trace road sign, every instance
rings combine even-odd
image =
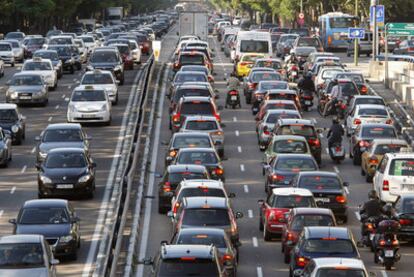
[[[406,36],[414,36],[414,23],[387,23],[386,25],[386,29],[387,35]]]
[[[154,55],[155,61],[158,62],[159,60],[160,53],[161,47],[161,41],[157,40],[159,41],[154,40],[153,42],[152,40],[152,47]]]
[[[304,13],[299,13],[298,18],[300,19],[304,19],[305,15],[304,17]]]
[[[348,38],[351,39],[357,39],[355,38],[363,39],[365,35],[365,29],[363,28],[348,28]]]
[[[383,5],[376,5],[376,19],[377,25],[378,27],[382,27],[384,26],[385,16],[385,9]],[[374,12],[374,6],[371,6],[370,9],[370,25],[373,25],[374,20],[373,16]]]

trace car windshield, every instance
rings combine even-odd
[[[49,42],[49,45],[61,45],[72,44],[72,39],[68,37],[69,38],[51,38]]]
[[[275,110],[296,110],[296,107],[294,103],[287,103],[279,102],[277,103],[270,103],[265,106],[263,110],[265,111],[274,109]]]
[[[181,113],[187,115],[195,115],[193,114],[202,115],[212,115],[214,114],[214,110],[211,103],[207,102],[194,101],[190,102],[187,102],[183,103],[181,109]]]
[[[10,51],[12,50],[11,45],[7,44],[3,44],[5,43],[1,44],[0,45],[0,51]]]
[[[162,277],[172,277],[195,276],[206,276],[204,277],[218,276],[220,275],[217,264],[211,259],[203,259],[191,258],[187,260],[179,258],[177,259],[164,259],[161,261],[157,276]]]
[[[306,142],[298,140],[288,139],[286,140],[280,140],[275,142],[273,146],[273,151],[276,153],[294,153],[299,154],[308,152]]]
[[[93,37],[79,37],[86,43],[94,43],[94,41]]]
[[[319,268],[316,274],[316,277],[329,277],[333,276],[338,277],[367,277],[363,269],[357,269],[347,268],[346,269],[340,268]]]
[[[42,140],[42,142],[79,142],[83,141],[81,133],[81,131],[77,129],[52,129],[45,131]]]
[[[202,66],[185,66],[181,68],[180,71],[184,72],[189,71],[193,71],[202,72],[206,74],[207,76],[208,72],[208,69],[206,67]]]
[[[174,99],[172,99],[176,102],[178,102],[181,97],[202,96],[200,97],[210,97],[211,95],[210,91],[206,88],[207,89],[201,88],[178,88],[174,95]]]
[[[350,79],[357,83],[363,83],[364,81],[363,76],[359,74],[354,74],[344,73],[342,74],[337,74],[336,77],[338,79]]]
[[[403,148],[407,147],[407,144],[378,144],[374,151],[374,154],[379,155],[383,155],[387,153],[396,153],[400,152],[400,149]]]
[[[335,254],[351,254],[355,253],[355,249],[351,241],[349,240],[330,238],[325,239],[321,238],[322,239],[308,239],[304,244],[304,252],[312,253]]]
[[[0,109],[0,122],[14,122],[18,120],[18,115],[16,110],[14,109]]]
[[[269,51],[269,43],[268,41],[250,40],[242,40],[240,43],[240,52],[249,53],[257,52],[258,53],[268,53]]]
[[[252,79],[253,82],[257,82],[265,80],[273,80],[280,81],[281,79],[281,78],[280,74],[271,72],[257,72],[253,74]]]
[[[37,224],[35,225],[42,224],[69,224],[69,216],[65,208],[58,207],[52,208],[54,207],[42,207],[40,208],[24,208],[21,212],[18,221],[19,224]]]
[[[281,65],[281,63],[277,61],[273,61],[259,60],[261,61],[257,61],[255,66],[260,67],[265,67],[272,68],[276,70],[278,70],[282,68]]]
[[[288,83],[286,82],[260,82],[259,84],[260,90],[265,90],[282,89],[288,89]]]
[[[273,208],[284,208],[289,209],[299,207],[315,207],[316,205],[314,200],[312,196],[291,195],[278,195],[278,196],[274,198],[272,205]]]
[[[8,41],[12,46],[14,48],[19,48],[20,46],[19,42],[15,41]]]
[[[204,147],[210,148],[211,144],[209,138],[205,136],[193,136],[188,135],[184,136],[177,136],[174,140],[172,147],[176,149],[183,148]]]
[[[83,153],[49,153],[47,156],[45,163],[45,167],[48,168],[82,168],[86,166],[86,161],[84,156]]]
[[[303,47],[307,47],[305,46],[312,47],[319,47],[321,46],[319,40],[316,38],[305,38],[301,37],[300,39],[299,37],[298,45],[296,46]]]
[[[354,84],[355,83],[350,82],[346,82],[344,83],[339,83],[339,88],[340,86],[343,95],[346,96],[353,96],[359,94],[359,90],[358,89]]]
[[[16,32],[12,32],[14,33],[7,33],[6,37],[4,38],[7,39],[20,39],[24,37],[22,33]]]
[[[39,71],[52,70],[50,63],[46,62],[29,62],[25,63],[22,70],[25,71]]]
[[[208,82],[207,76],[204,74],[194,74],[187,72],[186,73],[178,74],[177,75],[175,78],[174,83],[178,83],[193,82]]]
[[[321,78],[325,80],[327,79],[331,79],[339,72],[343,72],[343,70],[337,69],[338,70],[332,69],[327,70],[323,71]]]
[[[71,101],[75,102],[79,102],[98,101],[106,101],[105,92],[106,91],[100,90],[90,90],[86,91],[74,91]]]
[[[355,99],[355,104],[353,105],[370,104],[381,105],[385,105],[384,100],[381,98],[367,98],[363,97],[365,98],[359,98]]]
[[[300,115],[296,113],[272,113],[267,117],[266,122],[267,123],[275,124],[276,123],[278,119],[284,119],[282,118],[291,119],[299,119],[300,117]]]
[[[223,226],[230,225],[230,220],[229,215],[227,209],[213,208],[196,208],[192,209],[185,209],[182,220],[182,225],[199,226],[205,226],[203,227],[212,226]]]
[[[204,59],[203,55],[198,54],[200,55],[191,54],[187,55],[188,54],[184,55],[180,55],[179,61],[181,65],[192,65],[190,64],[199,65],[204,65]]]
[[[285,171],[299,172],[300,171],[310,171],[317,170],[317,167],[314,161],[311,159],[303,157],[285,157],[287,158],[282,158],[278,159],[275,169]]]
[[[312,191],[334,190],[338,190],[342,189],[342,186],[340,181],[337,177],[329,176],[321,176],[317,175],[319,176],[303,176],[300,178],[299,187],[304,188],[306,188]]]
[[[202,152],[189,151],[185,152],[181,152],[178,158],[178,163],[181,164],[201,164],[199,165],[206,164],[214,164],[218,163],[218,160],[216,155],[215,152],[208,151]]]
[[[183,189],[180,193],[178,198],[176,199],[179,201],[184,198],[187,197],[227,197],[224,193],[223,189],[212,188],[208,188],[208,186],[204,186],[200,185],[199,187],[189,188]]]
[[[129,46],[127,45],[117,45],[117,47],[118,49],[122,56],[123,55],[129,55],[130,51]]]
[[[388,115],[386,110],[385,109],[377,108],[362,108],[364,109],[359,109],[359,110],[358,114],[363,117],[364,116],[371,117],[375,116],[374,117],[378,116],[379,117],[387,117]]]
[[[197,130],[204,131],[217,130],[218,128],[216,121],[197,120],[193,120],[195,121],[188,121],[185,126],[185,129],[188,130]]]
[[[414,159],[393,159],[391,162],[389,171],[389,175],[396,176],[414,176]]]
[[[109,74],[85,74],[82,80],[82,83],[80,84],[87,85],[92,85],[97,84],[95,85],[110,84],[114,84],[114,82],[111,75]]]
[[[90,59],[90,62],[95,63],[114,63],[118,61],[115,51],[95,51]]]
[[[198,234],[180,234],[177,240],[176,244],[197,245],[210,245],[212,244],[218,248],[227,248],[226,242],[223,235],[215,234],[208,234],[200,233]]]
[[[197,179],[208,179],[208,175],[207,177],[206,173],[198,172],[192,172],[186,171],[184,172],[175,172],[169,173],[168,178],[168,182],[175,184],[177,184],[183,180],[186,179],[186,180]]]
[[[293,125],[286,125],[281,127],[281,135],[298,135],[308,137],[316,137],[316,135],[313,127],[308,125],[303,125],[297,124],[299,125],[295,125],[291,124]]]
[[[302,214],[304,215],[296,215],[293,220],[291,225],[291,229],[295,231],[299,231],[303,230],[304,227],[313,226],[335,226],[335,223],[332,217],[328,215],[306,214]]]
[[[377,138],[396,138],[396,134],[393,127],[378,127],[366,126],[362,128],[362,137]]]
[[[43,84],[41,76],[37,75],[28,75],[24,76],[14,76],[10,83],[11,86],[39,86]]]
[[[39,57],[45,59],[49,59],[53,61],[57,61],[59,58],[58,54],[56,53],[58,52],[35,52],[33,56],[35,57]]]
[[[70,48],[68,47],[51,47],[47,49],[58,51],[57,52],[60,57],[61,56],[71,56],[72,52]]]
[[[45,267],[45,263],[43,259],[44,254],[40,243],[12,243],[8,244],[0,244],[0,269],[19,269],[30,268]]]
[[[243,57],[242,55],[241,61],[244,62],[250,62],[252,63],[256,61],[256,60],[265,57],[262,55],[244,55]]]

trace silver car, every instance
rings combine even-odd
[[[54,258],[51,249],[48,243],[42,235],[11,235],[9,236],[4,236],[0,238],[0,276],[15,277],[31,277],[35,276],[50,277],[56,277],[56,265],[60,262]]]
[[[10,160],[11,162],[12,156],[12,139],[11,132],[0,127],[0,165],[6,168]],[[0,276],[2,276],[1,273]]]
[[[18,40],[14,39],[9,39],[11,40],[5,40],[5,42],[9,42],[12,46],[12,49],[15,61],[23,62],[24,60],[24,51],[22,46]]]
[[[46,106],[48,102],[48,87],[41,75],[33,73],[28,73],[20,72],[22,73],[17,73],[7,82],[6,101],[7,103],[24,104],[35,104],[39,103]]]

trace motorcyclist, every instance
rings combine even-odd
[[[239,79],[236,76],[234,72],[232,72],[227,80],[227,92],[234,91],[232,90],[236,90],[238,91],[240,83]],[[227,93],[226,98],[226,102],[225,106],[227,109],[228,104],[230,100],[230,95],[231,94]],[[240,99],[239,97],[239,103],[238,103],[240,106]]]
[[[298,83],[298,89],[302,90],[300,91],[305,91],[314,92],[315,90],[315,85],[313,79],[312,81],[312,76],[313,76],[311,72],[308,72],[305,76],[300,79]]]
[[[379,198],[376,191],[375,190],[371,190],[368,194],[368,201],[363,204],[363,206],[360,211],[361,219],[361,221],[365,221],[367,218],[372,217],[380,217],[384,215],[387,216],[387,212],[390,212],[389,208],[385,208],[383,204]]]
[[[332,124],[329,130],[327,135],[328,141],[328,146],[329,150],[335,143],[342,143],[342,137],[343,137],[345,133],[343,128],[339,121],[335,116],[332,121]]]
[[[333,82],[333,86],[332,88],[330,100],[326,103],[324,109],[323,114],[324,118],[327,114],[327,111],[331,109],[332,107],[338,100],[343,98],[342,90],[341,87],[340,87],[337,79],[334,79],[330,82]]]

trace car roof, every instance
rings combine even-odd
[[[9,235],[0,237],[0,244],[20,243],[41,243],[43,239],[43,235],[29,234],[20,234],[18,235]]]
[[[207,171],[206,167],[202,165],[188,164],[179,164],[177,165],[170,165],[167,167],[167,171],[170,173],[187,171],[192,172],[203,172],[203,173]]]
[[[309,125],[313,126],[316,124],[312,121],[314,120],[304,119],[289,119],[285,118],[283,119],[279,119],[279,125],[283,125],[298,124]]]
[[[358,104],[357,107],[359,109],[381,109],[386,110],[386,107],[384,105],[374,104]]]
[[[361,98],[361,99],[364,98],[369,98],[384,99],[380,96],[376,95],[355,95],[354,98],[355,100],[354,101]]]
[[[161,255],[162,259],[167,259],[172,258],[174,259],[184,257],[192,257],[208,259],[212,259],[213,257],[213,251],[214,247],[211,245],[169,245],[163,244],[161,247]]]
[[[180,137],[194,136],[205,137],[210,137],[208,133],[202,132],[198,132],[194,131],[196,132],[178,132],[173,134],[173,138]]]
[[[310,239],[315,238],[331,238],[346,239],[350,239],[351,235],[349,229],[346,227],[340,227],[318,226],[310,226],[304,228],[304,231],[306,238]]]
[[[215,149],[211,148],[200,148],[194,147],[192,148],[180,148],[179,152],[215,152]]]
[[[373,141],[373,144],[377,145],[384,144],[404,144],[408,146],[408,142],[402,139],[398,139],[382,138],[378,138]]]
[[[391,158],[406,158],[413,159],[414,157],[414,153],[412,152],[408,153],[404,153],[404,152],[402,153],[386,153],[385,155]]]
[[[283,61],[281,59],[275,58],[260,58],[255,60],[257,61],[255,62],[263,61],[281,62],[280,63]]]
[[[30,208],[49,207],[66,207],[68,203],[68,201],[64,199],[32,199],[34,200],[29,200],[24,202],[23,208]]]
[[[316,214],[329,215],[333,215],[333,213],[331,209],[325,208],[304,207],[299,207],[301,208],[293,208],[292,212],[293,212],[294,215],[303,214]]]
[[[51,149],[48,153],[48,154],[55,153],[65,153],[69,152],[74,153],[85,153],[85,150],[81,148],[76,148],[70,147],[72,148],[66,147],[64,148],[57,148]]]
[[[278,135],[273,137],[273,141],[286,140],[297,140],[305,142],[307,142],[307,140],[304,136],[294,135]]]
[[[362,260],[353,258],[349,258],[329,257],[323,257],[319,258],[314,258],[313,260],[317,268],[329,267],[330,268],[334,267],[345,268],[350,267],[348,268],[357,269],[361,269],[366,270],[365,266]]]
[[[205,121],[217,121],[217,118],[213,116],[196,115],[192,115],[190,116],[186,116],[185,121],[192,121],[196,120]]]
[[[82,128],[80,124],[78,123],[52,123],[54,124],[49,124],[46,128],[46,130],[55,129],[80,129]]]
[[[211,103],[211,97],[197,96],[187,96],[185,97],[181,97],[181,101],[184,102],[198,101],[209,102]]]
[[[272,194],[274,195],[285,196],[292,195],[309,196],[313,196],[312,192],[307,189],[302,188],[290,187],[286,187],[284,188],[276,188],[272,189]]]
[[[223,188],[224,190],[224,185],[222,181],[218,180],[208,179],[192,179],[188,180],[182,180],[180,184],[181,188],[188,188],[195,187],[206,186],[210,188]]]
[[[336,172],[324,171],[301,171],[303,172],[299,172],[298,175],[299,177],[304,176],[324,176],[335,177],[339,177],[339,176]]]
[[[0,103],[0,109],[13,109],[13,110],[17,109],[17,105],[16,104],[6,103]]]
[[[195,208],[214,208],[225,209],[229,208],[227,199],[222,197],[215,197],[207,196],[209,197],[200,196],[198,197],[185,197],[183,200],[183,206],[190,209]]]
[[[179,235],[190,234],[205,234],[218,235],[225,236],[226,234],[224,230],[219,228],[205,227],[191,227],[189,228],[184,228],[180,229],[179,234]]]

